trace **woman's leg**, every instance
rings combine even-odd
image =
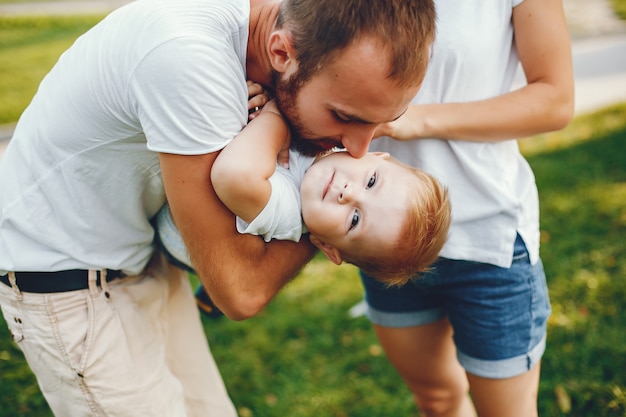
[[[452,337],[452,329],[447,319],[443,318],[433,323],[419,326],[395,328],[373,325],[380,342],[388,357],[400,374],[411,390],[419,407],[426,417],[471,417],[476,416],[473,406],[468,394],[468,384],[465,372],[456,359],[456,350]]]
[[[501,379],[490,379],[468,374],[473,399],[477,409],[481,417],[496,417],[500,416],[515,417],[535,417],[538,415],[537,408],[537,396],[540,373],[540,364],[536,364],[532,369],[523,374],[511,378]]]

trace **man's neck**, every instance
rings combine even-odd
[[[269,59],[267,48],[267,43],[269,35],[274,28],[278,12],[280,6],[280,2],[269,0],[250,0],[250,18],[246,66],[247,78],[263,85],[267,87],[271,87],[271,76],[272,68]]]

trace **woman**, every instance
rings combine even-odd
[[[539,256],[539,216],[537,193],[533,173],[519,151],[514,139],[565,127],[573,115],[574,90],[569,36],[561,0],[529,0],[487,1],[469,0],[461,2],[437,1],[438,30],[431,61],[423,86],[405,115],[377,132],[384,137],[374,141],[369,150],[391,152],[404,162],[431,173],[449,188],[453,210],[453,221],[448,241],[432,271],[398,290],[386,288],[362,273],[369,316],[386,354],[411,389],[419,407],[426,416],[525,416],[536,416],[540,361],[545,348],[546,323],[550,310],[544,273]],[[515,91],[510,91],[519,61],[527,78],[527,85]]]

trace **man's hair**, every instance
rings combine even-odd
[[[391,60],[389,78],[395,81],[401,86],[415,86],[423,81],[430,55],[430,48],[435,36],[436,11],[433,0],[282,0],[276,24],[276,29],[286,28],[290,31],[299,66],[298,75],[301,82],[309,80],[319,68],[332,61],[346,47],[359,38],[372,36],[380,42],[390,54]]]
[[[369,255],[365,256],[357,254],[341,253],[344,261],[356,265],[369,275],[390,286],[398,286],[406,284],[411,278],[418,278],[420,274],[429,270],[431,265],[437,258],[447,238],[451,220],[451,207],[447,189],[437,180],[432,176],[422,171],[391,158],[391,161],[411,171],[417,180],[408,185],[412,190],[409,200],[406,217],[395,245],[375,256]]]

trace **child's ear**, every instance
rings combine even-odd
[[[339,250],[332,246],[322,241],[315,236],[310,234],[310,241],[319,249],[323,252],[330,261],[337,265],[341,265],[343,261]]]

